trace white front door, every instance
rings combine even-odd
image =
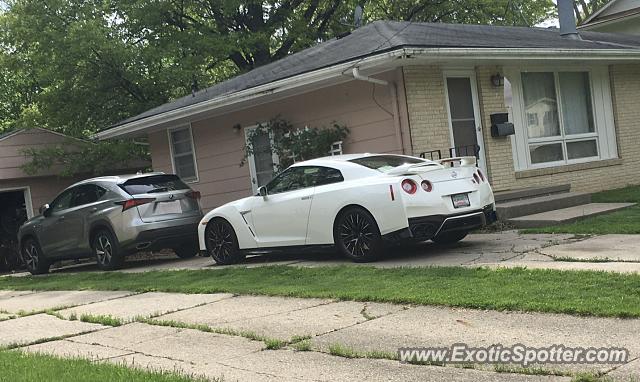
[[[252,189],[255,194],[260,186],[266,185],[275,175],[275,167],[278,162],[277,156],[272,153],[271,146],[271,138],[268,133],[263,133],[256,136],[253,143],[253,153],[248,156],[248,163],[250,168],[250,172]],[[249,127],[245,129],[245,139],[248,140],[249,136],[255,131],[256,127]]]
[[[462,71],[460,72],[445,72],[445,81],[446,97],[449,117],[450,135],[453,148],[451,156],[478,156],[478,166],[486,171],[485,152],[477,93],[475,74],[473,71]]]

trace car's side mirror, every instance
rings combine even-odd
[[[264,198],[266,198],[268,194],[267,188],[264,186],[262,186],[258,188],[258,194]]]
[[[47,215],[47,213],[50,209],[50,205],[48,204],[43,204],[39,209],[39,213],[44,216],[46,217]]]

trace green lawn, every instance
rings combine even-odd
[[[64,359],[38,354],[30,354],[14,351],[0,350],[0,382],[39,382],[43,381],[52,382],[87,381],[98,382],[102,381],[107,382],[205,382],[205,380],[199,378],[195,379],[171,373],[150,372],[107,363],[93,363],[87,360],[79,359]]]
[[[0,277],[0,289],[31,290],[117,290],[198,293],[228,292],[232,293],[324,298],[464,307],[482,309],[551,312],[585,315],[629,317],[640,317],[640,275],[584,271],[464,268],[460,267],[406,268],[381,269],[372,267],[343,266],[310,268],[282,266],[269,266],[253,268],[231,268],[216,270],[155,271],[142,273],[106,273],[55,274],[35,277]]]
[[[524,233],[559,233],[582,234],[640,234],[640,186],[630,186],[630,187],[600,192],[592,195],[592,201],[600,203],[612,203],[629,202],[638,203],[637,205],[617,212],[585,219],[571,224],[521,230]]]

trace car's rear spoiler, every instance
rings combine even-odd
[[[475,167],[477,163],[477,158],[474,156],[466,156],[462,157],[457,157],[447,158],[434,161],[444,166],[449,165],[453,168],[458,162],[460,167]]]

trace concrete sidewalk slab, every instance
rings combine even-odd
[[[279,314],[260,317],[253,319],[222,324],[222,326],[235,329],[254,332],[272,338],[277,338],[283,340],[289,340],[295,336],[315,336],[335,331],[365,322],[374,317],[387,315],[402,310],[402,306],[387,304],[377,304],[358,302],[348,302],[337,302]]]
[[[557,258],[569,258],[581,260],[586,260],[597,259],[601,260],[606,259],[613,261],[625,261],[640,262],[640,235],[603,235],[576,242],[563,244],[541,249],[540,253]]]
[[[640,344],[637,340],[637,335],[640,331],[640,320],[607,318],[583,317],[555,314],[502,312],[430,307],[413,308],[312,339],[314,346],[326,352],[331,344],[338,343],[362,351],[380,350],[394,352],[401,347],[448,347],[457,343],[464,343],[470,346],[489,346],[493,344],[508,346],[520,343],[532,347],[546,347],[556,344],[574,347],[620,347],[627,348],[633,357],[640,355]]]
[[[54,356],[70,358],[83,358],[91,360],[100,360],[132,354],[132,352],[99,345],[73,342],[66,340],[58,340],[29,346],[21,348],[21,350],[28,352],[52,355]]]
[[[624,365],[618,367],[611,371],[606,376],[611,378],[615,381],[627,381],[632,382],[640,380],[640,357]]]
[[[71,338],[69,341],[88,344],[97,344],[108,347],[186,362],[196,363],[205,361],[209,363],[222,361],[259,351],[265,348],[264,343],[247,339],[242,337],[222,335],[190,329],[180,329],[169,327],[154,326],[140,323],[133,323],[118,327]]]
[[[127,321],[131,321],[137,317],[150,317],[155,316],[222,300],[233,296],[230,294],[186,294],[168,293],[150,292],[92,304],[79,306],[73,308],[62,310],[58,312],[66,318],[74,314],[78,317],[84,314],[98,316],[102,315],[115,317]]]
[[[290,312],[330,303],[333,300],[319,299],[309,299],[280,297],[258,296],[237,296],[232,298],[226,299],[202,306],[158,317],[159,320],[173,320],[186,323],[203,324],[218,328],[221,324],[226,323]]]
[[[101,325],[87,323],[76,321],[70,321],[62,320],[50,315],[44,314],[38,314],[4,321],[0,322],[0,346],[5,346],[19,344],[29,344],[40,340],[64,336],[74,335],[91,331],[101,330],[107,328]]]
[[[403,364],[396,361],[369,359],[350,359],[312,352],[296,352],[288,350],[280,351],[265,351],[252,354],[248,356],[231,360],[227,365],[263,374],[277,375],[294,380],[315,381],[352,381],[356,380],[369,381],[402,382],[409,381],[424,382],[435,381],[546,381],[569,381],[569,378],[531,376],[511,374],[502,374],[450,367],[422,366]]]
[[[0,301],[13,298],[14,297],[35,293],[34,291],[20,291],[4,290],[0,290]]]
[[[159,371],[173,372],[189,376],[202,377],[216,381],[233,382],[243,382],[247,381],[256,382],[293,382],[293,380],[272,375],[261,374],[245,370],[216,363],[208,363],[206,360],[206,355],[203,355],[202,360],[196,363],[174,360],[162,357],[134,353],[125,356],[112,358],[105,361],[124,366]]]
[[[12,313],[41,311],[49,309],[57,309],[72,306],[88,304],[127,296],[132,294],[132,292],[113,291],[112,292],[98,291],[53,291],[49,292],[42,292],[25,294],[21,294],[5,299],[0,300],[0,311],[6,311]]]

